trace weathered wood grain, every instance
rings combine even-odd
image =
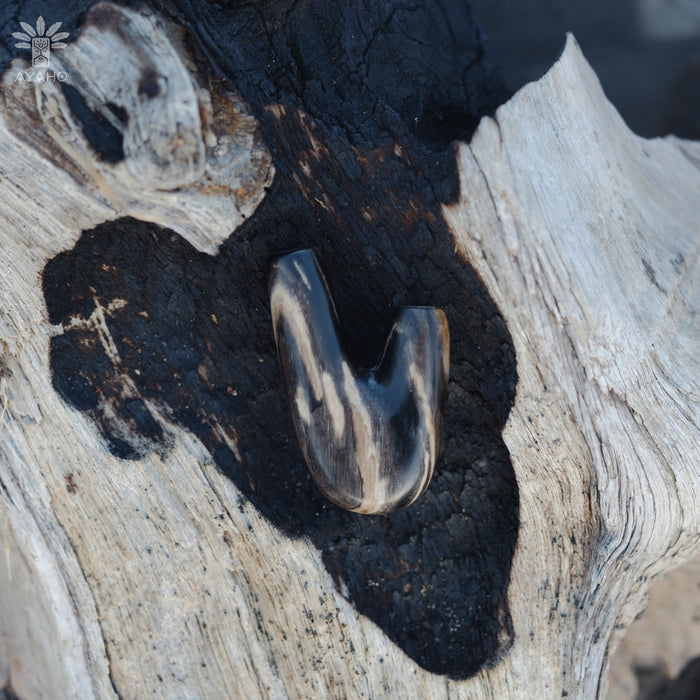
[[[521,496],[521,528],[509,596],[520,605],[511,607],[516,638],[510,662],[527,677],[526,687],[560,688],[577,697],[604,695],[608,652],[643,605],[649,579],[696,553],[700,535],[699,395],[700,211],[700,145],[671,138],[646,141],[631,134],[605,96],[571,36],[562,57],[542,80],[525,88],[492,119],[484,119],[470,145],[459,148],[462,199],[458,205],[446,208],[461,253],[474,265],[499,305],[514,339],[518,361],[519,392],[503,435],[516,468]],[[533,654],[553,662],[537,667],[535,679],[528,672]],[[557,560],[556,568],[540,564]]]
[[[460,198],[442,208],[451,233],[417,183],[444,172],[417,136],[400,134],[376,149],[348,149],[338,129],[292,105],[246,105],[227,90],[220,96],[244,126],[223,143],[252,155],[226,159],[225,174],[207,169],[214,143],[192,113],[190,154],[172,172],[167,150],[133,148],[114,164],[100,158],[60,88],[10,84],[14,63],[4,78],[0,119],[0,208],[4,237],[0,271],[0,336],[2,343],[0,474],[4,553],[0,558],[0,669],[18,697],[363,697],[440,698],[593,697],[604,692],[607,653],[642,604],[649,580],[699,549],[698,308],[700,145],[672,139],[645,141],[631,134],[608,103],[573,39],[548,74],[513,97],[458,150]],[[351,312],[349,335],[377,337],[393,303],[444,301],[458,354],[445,425],[446,445],[434,484],[414,506],[393,519],[336,516],[308,489],[289,425],[275,428],[283,411],[270,325],[249,341],[214,332],[202,320],[237,329],[225,315],[227,284],[244,298],[245,328],[262,325],[265,256],[278,246],[309,242],[280,223],[273,240],[262,245],[263,232],[293,212],[311,227],[325,215],[321,249],[338,271],[359,247],[358,286],[340,289],[340,305],[362,292],[365,330]],[[232,369],[211,363],[230,356],[218,351],[196,365],[209,381],[196,386],[175,361],[142,363],[165,325],[137,335],[135,322],[170,311],[173,328],[193,317],[201,324],[177,337],[229,343],[248,384]],[[122,280],[156,272],[159,263],[190,294],[165,300],[175,308],[196,296],[195,312],[147,303]],[[171,34],[142,13],[132,20],[181,78],[184,92],[201,79]],[[506,360],[480,365],[494,338],[517,353],[518,381],[513,408],[488,366],[510,368]],[[486,394],[483,434],[503,432],[511,463],[486,441],[475,447],[464,396]],[[77,57],[91,55],[86,44],[114,40],[98,21],[61,55],[70,74],[91,75]],[[240,174],[250,189],[248,223],[238,228],[215,257],[209,255],[243,219],[229,189]],[[80,360],[74,375],[49,360],[63,336]],[[254,113],[286,193],[272,188],[253,215],[273,172],[249,114]],[[446,643],[440,670],[440,634],[446,639],[490,640],[462,657]],[[124,413],[135,401],[161,430],[157,439]],[[88,79],[78,89],[93,113],[106,104]],[[472,307],[488,308],[491,294],[508,327],[500,336],[498,316],[479,316]],[[470,611],[489,595],[500,597],[499,580],[507,586],[507,603]],[[423,549],[414,563],[408,541],[391,539],[414,530]],[[372,564],[399,553],[409,574]],[[462,602],[454,611],[421,612],[439,599]],[[144,157],[138,188],[129,185],[129,168]],[[136,458],[118,458],[115,440],[122,436]],[[421,137],[443,146],[439,131],[424,125]],[[197,188],[203,172],[220,184],[204,193]],[[453,573],[469,564],[474,572],[473,587]],[[101,383],[95,358],[102,357],[112,384]],[[376,612],[383,599],[386,614],[403,618],[404,628]],[[513,513],[520,524],[511,567]],[[363,227],[382,236],[370,251]],[[354,196],[339,203],[331,182]],[[127,144],[124,126],[102,113]],[[287,445],[288,452],[265,451],[260,444]],[[394,575],[411,606],[402,609]],[[422,245],[430,271],[413,254]],[[515,494],[507,476],[511,464],[518,482]],[[366,187],[366,210],[353,209]],[[438,653],[419,657],[426,640]],[[500,625],[483,622],[485,614],[501,616]],[[476,555],[454,555],[467,542]],[[472,265],[489,293],[473,282]],[[202,412],[188,418],[187,400]],[[379,186],[391,174],[394,192]],[[504,578],[490,571],[503,561]],[[424,574],[433,553],[437,568]]]
[[[178,230],[196,249],[214,254],[232,230],[256,209],[272,179],[273,169],[256,122],[241,99],[219,79],[212,79],[188,48],[185,31],[170,22],[171,37],[149,11],[135,12],[100,2],[90,10],[90,19],[82,28],[79,39],[54,52],[50,69],[32,71],[31,66],[16,59],[4,76],[2,97],[4,113],[23,117],[10,120],[7,127],[16,132],[16,137],[49,159],[81,184],[81,188],[110,212],[109,218],[127,214]]]

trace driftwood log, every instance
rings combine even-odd
[[[0,194],[3,247],[0,262],[0,504],[3,550],[0,560],[0,671],[7,697],[145,698],[369,697],[438,698],[605,697],[608,655],[643,605],[649,582],[699,550],[700,144],[670,138],[647,141],[632,135],[609,102],[572,36],[549,73],[508,100],[473,18],[460,3],[379,3],[370,11],[339,1],[324,15],[315,3],[254,3],[236,8],[182,0],[173,11],[96,5],[63,49],[51,52],[52,78],[38,78],[24,56],[7,65],[0,90]],[[441,457],[432,484],[413,506],[390,516],[359,516],[325,502],[311,482],[294,438],[272,336],[266,282],[272,255],[312,246],[324,263],[352,357],[369,368],[381,351],[396,305],[433,305],[446,311],[452,338],[452,367]]]

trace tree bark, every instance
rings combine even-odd
[[[436,0],[411,9],[387,1],[362,12],[352,3],[336,3],[326,16],[313,3],[255,3],[231,9],[192,1],[159,15],[99,3],[50,66],[66,80],[17,80],[32,68],[17,58],[4,74],[0,96],[0,199],[5,239],[0,267],[0,336],[2,344],[0,475],[4,554],[0,559],[0,664],[7,692],[22,698],[61,697],[603,697],[609,652],[643,604],[650,580],[697,553],[700,541],[698,348],[700,144],[671,138],[647,141],[631,134],[610,104],[572,36],[551,71],[487,116],[507,96],[468,7]],[[447,314],[452,340],[452,367],[441,457],[430,489],[411,508],[389,516],[352,515],[326,502],[311,482],[294,437],[275,352],[267,296],[267,276],[273,255],[314,247],[328,276],[351,357],[368,368],[378,359],[397,305],[439,305]]]

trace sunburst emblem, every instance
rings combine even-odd
[[[24,32],[15,32],[11,35],[21,42],[14,45],[16,48],[31,49],[32,53],[32,67],[48,67],[50,63],[50,50],[63,48],[67,45],[61,41],[69,36],[69,32],[61,32],[57,33],[63,22],[56,22],[46,29],[43,17],[39,16],[36,22],[36,28],[25,22],[19,22]]]

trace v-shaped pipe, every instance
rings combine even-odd
[[[319,488],[335,504],[358,513],[385,514],[413,503],[426,489],[433,474],[441,437],[449,371],[449,330],[444,312],[432,307],[404,307],[399,311],[379,365],[371,370],[352,367],[339,341],[336,311],[325,279],[311,250],[302,250],[280,257],[273,263],[270,281],[271,311],[276,342],[293,421],[304,458]]]

